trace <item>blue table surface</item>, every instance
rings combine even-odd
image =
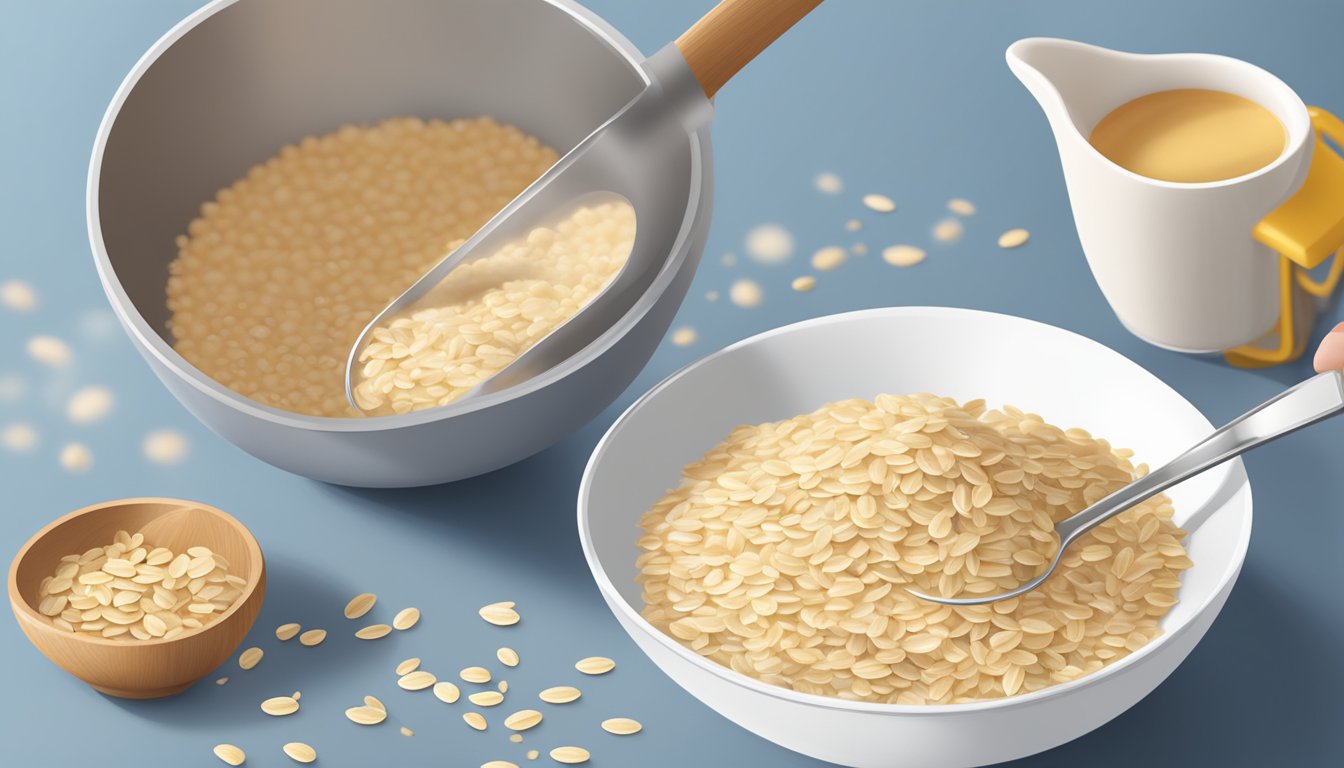
[[[41,440],[26,456],[0,450],[5,505],[0,521],[0,549],[12,553],[46,521],[82,505],[115,497],[163,495],[197,499],[232,511],[255,532],[269,556],[270,590],[251,639],[268,653],[251,673],[226,664],[227,686],[205,683],[172,700],[136,703],[102,697],[45,661],[9,620],[0,621],[0,658],[5,659],[0,725],[8,765],[64,765],[97,747],[101,765],[211,765],[210,747],[224,740],[246,748],[250,765],[288,765],[279,745],[295,739],[313,744],[325,765],[475,765],[569,742],[592,749],[592,766],[818,765],[737,728],[678,688],[641,655],[603,606],[579,551],[573,503],[582,467],[605,428],[637,395],[696,357],[773,326],[838,311],[893,305],[963,306],[1023,315],[1080,332],[1121,351],[1162,378],[1219,423],[1309,374],[1307,361],[1256,372],[1149,347],[1124,331],[1101,298],[1080,251],[1055,151],[1041,112],[1002,62],[1005,47],[1019,37],[1052,34],[1137,51],[1201,50],[1241,57],[1277,73],[1309,102],[1344,111],[1338,52],[1344,5],[1336,0],[943,2],[932,0],[836,0],[826,4],[720,93],[715,129],[716,212],[706,255],[674,327],[692,326],[700,339],[686,349],[665,341],[636,383],[591,424],[549,450],[508,469],[453,485],[406,491],[354,491],[294,477],[256,460],[199,426],[152,376],[113,321],[92,268],[84,224],[84,177],[93,135],[114,88],[143,51],[198,1],[5,3],[0,43],[0,279],[26,280],[39,292],[40,306],[29,314],[0,309],[0,425],[29,422]],[[1088,736],[1020,763],[1033,766],[1226,765],[1339,765],[1344,749],[1344,617],[1335,588],[1344,581],[1344,473],[1337,473],[1344,421],[1317,427],[1247,456],[1258,520],[1246,567],[1220,619],[1185,663],[1143,702]],[[498,725],[483,734],[466,730],[455,708],[395,689],[394,665],[412,655],[445,676],[470,663],[492,664],[494,649],[507,641],[525,661],[506,676],[518,692],[575,681],[574,659],[604,653],[620,664],[607,678],[579,680],[585,698],[554,710],[521,746],[508,743]],[[647,52],[676,35],[710,5],[709,0],[594,0],[589,4]],[[376,643],[359,643],[339,611],[349,596],[376,591],[381,621],[408,604],[425,612],[417,629]],[[785,222],[799,248],[787,266],[765,266],[740,257],[745,232],[763,222]],[[864,241],[873,252],[821,277],[814,293],[788,289],[813,249]],[[91,383],[112,389],[117,405],[105,421],[77,427],[64,416],[69,393]],[[367,693],[378,694],[416,735],[354,727],[340,715]],[[178,430],[191,442],[190,455],[175,467],[149,463],[139,448],[144,434],[159,427]],[[980,207],[956,245],[936,246],[929,233],[951,197],[967,197]],[[59,372],[27,358],[24,343],[41,332],[69,340],[76,362]],[[311,649],[277,643],[271,631],[289,620],[332,630],[325,645]],[[495,600],[517,600],[525,622],[506,632],[477,620],[475,608]],[[915,269],[897,270],[880,261],[879,248],[899,241],[925,245],[931,256]],[[256,703],[298,688],[306,694],[298,717],[266,718]],[[744,310],[725,300],[728,286],[742,276],[761,282],[764,305]],[[70,440],[88,444],[95,464],[83,475],[63,471],[56,456]],[[612,715],[638,718],[646,732],[624,740],[599,731],[598,722]],[[857,196],[886,191],[900,206],[892,216],[867,214]],[[997,249],[996,236],[1010,227],[1027,227],[1033,239],[1015,252]],[[822,170],[840,174],[847,186],[839,197],[818,194],[812,180]],[[856,235],[842,228],[851,216],[866,222]]]

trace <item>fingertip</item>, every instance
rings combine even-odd
[[[1313,362],[1316,372],[1322,372],[1329,370],[1344,369],[1344,322],[1340,322],[1324,337],[1317,350]]]

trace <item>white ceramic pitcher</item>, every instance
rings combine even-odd
[[[1213,352],[1246,345],[1274,329],[1284,303],[1278,254],[1251,235],[1264,218],[1295,194],[1307,176],[1315,147],[1312,117],[1298,95],[1275,75],[1246,62],[1222,56],[1196,53],[1149,55],[1125,53],[1062,39],[1032,38],[1016,41],[1007,51],[1007,64],[1042,106],[1055,136],[1082,247],[1101,290],[1123,324],[1140,338],[1162,347],[1185,352]],[[1241,177],[1206,183],[1177,183],[1144,177],[1119,166],[1094,149],[1088,139],[1097,122],[1115,108],[1135,98],[1158,91],[1190,88],[1220,90],[1250,99],[1276,115],[1286,129],[1286,146],[1270,164]],[[1310,209],[1319,210],[1325,205],[1318,200]]]

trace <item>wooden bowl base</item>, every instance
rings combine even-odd
[[[150,699],[168,697],[181,693],[194,685],[194,681],[185,684],[155,689],[122,689],[110,688],[89,684],[93,688],[103,694],[114,697],[128,699]]]

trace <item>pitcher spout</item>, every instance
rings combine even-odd
[[[1037,37],[1018,40],[1007,49],[1006,58],[1010,69],[1039,103],[1058,139],[1062,141],[1066,134],[1086,135],[1103,113],[1116,103],[1116,90],[1135,83],[1130,71],[1141,57],[1135,55],[1064,39]]]

